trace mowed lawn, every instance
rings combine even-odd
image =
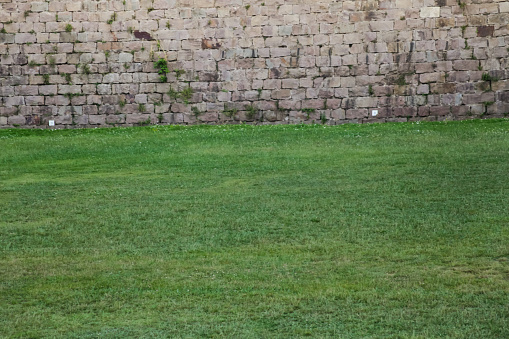
[[[336,126],[225,126],[116,128],[91,130],[43,131],[0,130],[0,337],[132,338],[177,337],[284,338],[310,337],[353,338],[509,338],[509,119],[459,122]]]

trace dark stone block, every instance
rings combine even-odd
[[[134,31],[134,36],[138,39],[152,41],[153,39],[149,33],[147,32],[136,31],[138,30]]]
[[[477,27],[477,36],[480,37],[484,37],[493,36],[494,30],[494,26],[481,26]]]

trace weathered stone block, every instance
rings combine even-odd
[[[427,18],[440,17],[440,7],[424,7],[420,9],[420,17],[423,18]]]
[[[91,125],[104,125],[106,121],[106,115],[89,115],[88,118],[88,123]]]
[[[25,125],[26,120],[24,116],[20,115],[15,115],[7,117],[7,124],[12,125],[17,125],[22,126],[20,125]]]
[[[31,5],[31,11],[34,12],[39,12],[48,11],[49,7],[49,6],[48,2],[33,2],[29,5]]]
[[[369,113],[367,109],[347,109],[345,113],[345,118],[348,119],[356,119],[367,118]]]

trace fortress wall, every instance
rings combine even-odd
[[[508,52],[509,48],[509,1],[489,0],[289,0],[110,0],[52,1],[0,0],[0,127],[48,127],[51,122],[61,128],[120,125],[219,123],[328,123],[461,119],[476,117],[502,117],[509,112]]]

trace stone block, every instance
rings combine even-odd
[[[25,125],[26,121],[26,120],[25,116],[19,115],[15,115],[7,117],[7,124],[12,125],[17,125],[22,126],[20,125]]]
[[[70,12],[77,12],[82,10],[82,2],[80,1],[72,1],[66,3],[66,10]]]
[[[272,93],[271,97],[274,99],[278,100],[287,99],[291,99],[291,91],[288,89],[283,89],[279,90],[274,90]]]
[[[112,89],[111,85],[107,84],[98,84],[97,87],[97,94],[104,95],[110,94],[112,93]]]
[[[38,86],[30,85],[20,85],[22,86],[17,86],[17,91],[18,95],[27,96],[31,96],[39,94],[39,88]]]
[[[369,115],[369,113],[367,109],[347,109],[345,113],[345,118],[348,119],[358,119],[367,118]]]
[[[6,107],[20,106],[25,105],[25,101],[23,96],[13,96],[9,97],[6,97],[4,102]]]
[[[375,32],[382,31],[392,31],[394,28],[394,22],[392,21],[371,21],[369,25],[370,29]]]
[[[88,118],[88,123],[91,125],[104,125],[106,121],[106,115],[89,115]]]
[[[34,43],[37,41],[36,36],[35,34],[29,33],[16,33],[15,36],[14,42],[18,44],[21,44]]]
[[[49,6],[48,2],[33,2],[29,5],[31,5],[31,11],[34,12],[41,12],[48,11],[49,7]]]
[[[357,108],[365,108],[372,107],[376,108],[378,105],[378,98],[374,97],[360,97],[356,99],[356,103],[355,104]]]
[[[424,7],[420,9],[420,17],[423,18],[433,18],[440,17],[440,7]]]
[[[430,109],[430,115],[437,116],[443,116],[447,115],[451,113],[451,107],[447,106],[431,106]]]
[[[479,61],[475,60],[455,60],[453,63],[453,69],[456,70],[462,70],[473,71],[478,70],[479,66]]]

